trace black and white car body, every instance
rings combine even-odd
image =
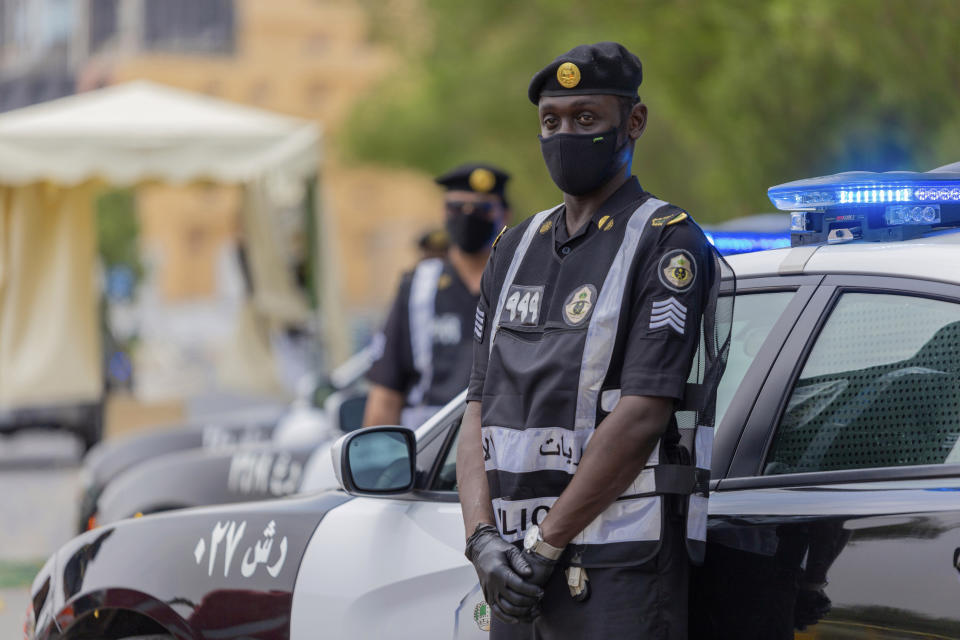
[[[799,628],[816,638],[960,638],[960,354],[960,231],[911,230],[914,240],[805,245],[730,258],[737,277],[731,352],[719,392],[706,563],[692,575],[691,638],[791,639]],[[333,448],[333,463],[344,490],[243,505],[190,510],[124,521],[84,534],[63,547],[36,577],[28,625],[38,639],[159,634],[177,638],[382,638],[484,637],[489,616],[477,589],[475,573],[463,555],[464,536],[455,483],[455,455],[463,395],[415,431],[415,450],[401,428],[387,427],[349,433]],[[818,233],[829,234],[835,221],[851,230],[851,218],[824,222]],[[941,203],[942,221],[953,221],[954,205]],[[960,206],[960,173],[954,177]]]
[[[222,415],[202,423],[176,428],[161,428],[99,444],[86,456],[81,473],[81,493],[78,526],[80,532],[130,516],[188,507],[265,499],[289,494],[317,484],[302,485],[308,462],[315,449],[361,424],[366,399],[361,379],[370,364],[371,352],[369,348],[359,352],[331,373],[330,379],[320,384],[312,380],[305,380],[298,398],[284,411],[271,407],[249,409]]]
[[[337,392],[328,397],[322,410],[311,406],[295,407],[273,428],[270,440],[246,442],[207,448],[198,448],[154,457],[126,470],[113,479],[99,494],[89,525],[103,526],[125,518],[191,507],[246,502],[280,497],[307,490],[336,488],[336,482],[327,460],[329,448],[338,437],[361,426],[366,396],[365,390]],[[320,458],[324,461],[322,466],[310,462]]]

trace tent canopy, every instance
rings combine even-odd
[[[148,180],[178,183],[204,179],[224,183],[244,183],[273,171],[305,178],[317,174],[320,132],[318,124],[143,81],[135,81],[0,114],[0,185],[20,185],[43,181],[72,186],[96,178],[121,186]]]
[[[307,317],[307,304],[295,287],[273,230],[268,184],[276,175],[299,180],[316,177],[320,160],[320,126],[314,123],[139,80],[0,114],[0,408],[99,399],[102,389],[102,368],[95,277],[96,249],[91,195],[98,181],[126,187],[151,180],[173,184],[204,180],[244,186],[243,220],[247,233],[248,258],[255,286],[253,305],[262,320],[284,323]],[[316,260],[324,260],[324,284],[315,283],[327,317],[325,330],[329,336],[343,327],[336,300],[335,265],[331,264],[328,233],[317,234]],[[323,228],[321,208],[316,204],[312,213],[318,229]],[[266,337],[239,336],[238,344]],[[343,340],[334,340],[331,347],[342,349]]]

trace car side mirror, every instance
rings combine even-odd
[[[334,469],[341,487],[348,493],[356,495],[384,495],[406,493],[413,489],[415,482],[416,439],[412,430],[398,426],[384,426],[363,429],[343,435],[331,448]]]

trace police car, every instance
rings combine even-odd
[[[692,575],[691,638],[783,638],[805,629],[809,638],[960,638],[960,364],[960,230],[960,178],[960,164],[929,173],[844,174],[772,187],[770,197],[778,207],[794,212],[792,248],[731,257],[737,275],[731,351],[718,394],[706,563]],[[455,455],[463,395],[414,432],[393,426],[347,433],[333,449],[333,466],[343,490],[272,501],[159,514],[95,529],[62,546],[34,579],[27,638],[127,637],[148,634],[174,638],[382,638],[484,637],[490,621],[471,566],[462,555],[464,537],[455,484]],[[733,294],[733,282],[726,282],[720,295]]]
[[[328,484],[306,484],[304,472],[317,447],[362,424],[366,395],[361,378],[371,364],[373,351],[368,346],[331,372],[328,379],[318,382],[310,376],[301,381],[297,399],[283,412],[271,406],[228,413],[210,420],[176,428],[161,428],[97,444],[86,456],[81,471],[81,486],[78,533],[133,515],[196,506],[263,499],[292,493],[305,487],[328,488]]]

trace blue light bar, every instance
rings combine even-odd
[[[907,224],[924,225],[933,225],[941,223],[941,217],[940,206],[936,204],[926,204],[924,205],[895,205],[886,207],[884,214],[884,222],[890,226]]]
[[[841,207],[845,208],[893,204],[960,204],[960,172],[911,172],[901,171],[881,173],[861,172],[850,172],[796,181],[772,187],[768,190],[768,196],[777,208],[786,211],[810,211]]]
[[[790,247],[792,242],[788,233],[762,233],[744,232],[704,231],[705,235],[710,243],[714,245],[722,255],[727,255]]]

